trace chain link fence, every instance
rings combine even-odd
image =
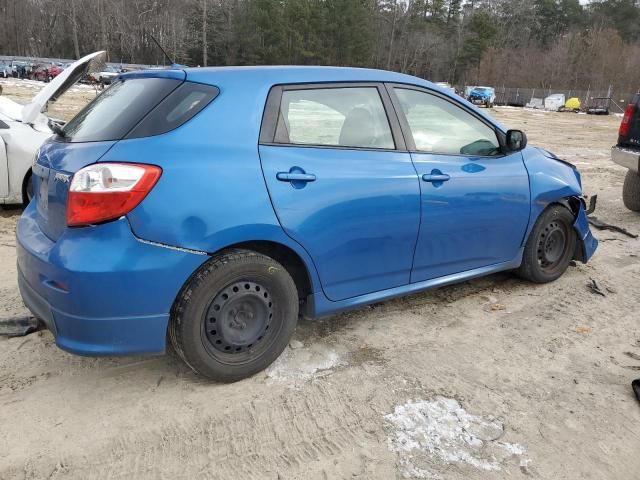
[[[623,113],[626,106],[633,98],[637,92],[617,92],[610,89],[600,90],[595,89],[591,90],[549,89],[515,88],[507,87],[499,87],[495,89],[496,91],[496,104],[522,107],[531,102],[534,98],[543,100],[547,97],[553,94],[564,94],[567,100],[575,97],[579,99],[584,109],[593,106],[604,106],[608,107],[611,113]]]

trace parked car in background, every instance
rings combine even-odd
[[[27,78],[31,71],[31,67],[28,62],[22,61],[13,61],[11,65],[12,69],[12,74],[14,78],[18,78],[22,79]]]
[[[4,96],[0,96],[0,204],[27,204],[33,195],[32,180],[32,166],[37,151],[40,147],[53,133],[49,118],[43,113],[50,102],[55,100],[74,84],[77,79],[85,74],[86,70],[91,68],[91,61],[105,52],[96,52],[77,61],[43,88],[27,105],[20,104]]]
[[[7,78],[11,76],[12,76],[12,70],[10,65],[5,63],[0,62],[0,78]]]
[[[104,86],[109,85],[121,74],[121,70],[114,66],[106,65],[101,71],[90,74],[90,79],[94,82],[98,83]]]
[[[640,95],[636,95],[626,109],[620,126],[617,144],[612,149],[612,160],[616,163],[628,169],[626,175],[623,187],[623,203],[629,210],[640,212],[640,99]]]
[[[26,306],[52,330],[58,347],[82,355],[120,355],[165,352],[168,338],[176,352],[196,373],[219,381],[235,381],[258,372],[273,362],[288,344],[300,315],[319,317],[379,301],[504,270],[516,270],[523,278],[542,283],[558,279],[573,259],[587,262],[598,246],[588,227],[579,173],[574,166],[545,151],[528,146],[524,132],[506,129],[464,100],[416,77],[378,70],[318,67],[243,67],[158,70],[123,75],[41,147],[34,166],[34,197],[17,224],[19,286]]]
[[[495,89],[491,87],[477,86],[471,89],[468,95],[468,99],[472,104],[477,105],[482,105],[488,108],[493,108],[494,104],[496,98]]]
[[[38,81],[49,82],[63,71],[59,66],[55,65],[39,65],[34,67],[31,73],[30,78]]]

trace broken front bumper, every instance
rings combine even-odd
[[[574,223],[574,228],[578,235],[579,243],[578,247],[580,247],[576,253],[576,259],[585,263],[592,257],[596,250],[598,245],[598,241],[593,236],[590,230],[584,199],[581,199],[579,210]],[[595,210],[595,196],[593,196],[589,208],[589,214]]]

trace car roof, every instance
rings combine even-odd
[[[236,79],[252,77],[265,85],[270,85],[293,83],[351,82],[393,82],[414,84],[433,88],[435,84],[419,78],[404,74],[383,70],[349,67],[301,66],[238,66],[234,67],[220,67],[186,68],[187,80],[204,83],[215,83],[223,77]]]
[[[443,95],[476,111],[476,113],[500,129],[505,130],[497,121],[459,97],[452,94],[450,90],[418,77],[391,71],[364,68],[348,67],[316,66],[226,66],[224,67],[204,67],[177,69],[162,69],[141,71],[121,74],[121,78],[162,77],[179,79],[217,86],[223,90],[230,87],[239,87],[247,91],[264,90],[268,91],[272,86],[282,84],[344,82],[382,82],[406,84],[424,87],[439,92]]]

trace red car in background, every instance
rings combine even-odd
[[[31,75],[31,79],[41,81],[48,82],[50,81],[63,71],[59,66],[55,65],[40,65],[33,69]]]

